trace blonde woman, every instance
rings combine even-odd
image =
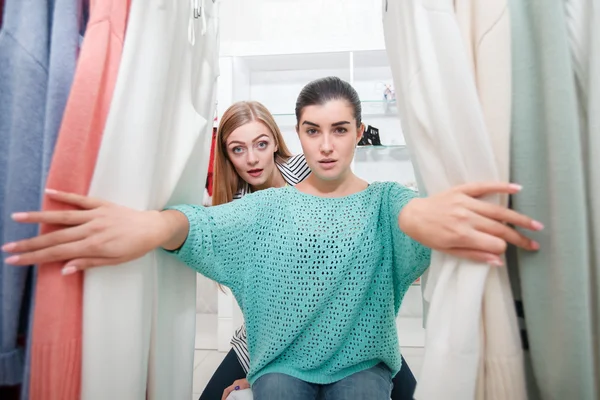
[[[215,148],[213,190],[212,205],[218,205],[242,198],[246,194],[273,187],[277,188],[289,185],[295,185],[303,180],[311,173],[303,154],[292,156],[272,115],[262,103],[252,101],[241,101],[230,106],[222,116],[217,133]],[[232,348],[214,374],[200,397],[201,400],[225,399],[232,390],[241,390],[249,387],[246,375],[249,369],[249,357],[246,328],[243,324],[236,332],[231,342]]]

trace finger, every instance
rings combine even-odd
[[[461,232],[453,238],[451,242],[454,243],[448,248],[459,248],[479,251],[498,255],[502,254],[506,251],[507,243],[502,239],[497,237],[477,230],[470,226],[467,231]]]
[[[12,219],[18,222],[27,223],[43,223],[53,225],[63,225],[67,226],[76,225],[80,225],[90,221],[93,217],[91,211],[75,210],[70,210],[66,211],[36,211],[32,212],[16,213],[12,215]]]
[[[233,390],[234,386],[232,385],[231,385],[224,390],[223,395],[221,400],[226,400],[229,395]]]
[[[87,270],[88,269],[96,267],[111,266],[117,265],[122,263],[123,261],[118,259],[108,258],[82,258],[76,259],[70,261],[65,265],[61,271],[63,275],[68,275]]]
[[[17,253],[24,253],[36,251],[61,244],[77,241],[83,239],[87,236],[86,232],[87,228],[83,226],[77,226],[63,229],[50,233],[42,235],[29,239],[7,244],[2,247],[2,250],[6,252]]]
[[[519,226],[526,229],[537,231],[541,230],[545,227],[542,223],[508,208],[498,205],[471,198],[472,199],[467,199],[465,205],[472,211],[480,215],[499,221],[505,222],[515,226]]]
[[[107,202],[103,200],[82,195],[73,193],[59,191],[52,189],[46,189],[45,192],[48,196],[54,200],[64,203],[69,204],[85,209],[93,209],[107,204]]]
[[[233,386],[235,387],[239,387],[239,390],[246,389],[250,387],[248,382],[247,379],[242,379],[234,382]]]
[[[519,192],[522,188],[520,185],[512,183],[500,182],[476,182],[474,183],[469,183],[458,186],[454,188],[455,190],[465,194],[471,197],[479,197],[492,194],[505,193],[509,194],[513,194]]]
[[[495,266],[502,266],[503,262],[501,258],[497,255],[485,252],[475,250],[465,249],[451,249],[444,252],[454,256],[461,258],[467,259],[478,262],[486,263]]]
[[[84,253],[88,246],[85,240],[78,241],[62,244],[35,251],[23,253],[19,255],[15,255],[10,257],[5,260],[6,264],[21,266],[71,260],[79,257]]]
[[[532,251],[539,250],[539,244],[522,234],[506,225],[488,218],[477,216],[474,221],[474,227],[478,230],[495,236],[524,249]]]

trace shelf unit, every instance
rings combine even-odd
[[[351,83],[362,98],[363,123],[379,128],[382,142],[388,145],[401,145],[405,143],[395,101],[388,101],[384,96],[385,85],[392,85],[392,76],[385,50],[376,50],[347,51],[316,53],[266,55],[253,55],[233,57],[222,57],[221,64],[220,90],[223,86],[225,94],[219,96],[218,112],[222,113],[228,105],[236,101],[250,99],[260,101],[272,112],[285,137],[286,141],[293,152],[300,152],[301,148],[295,132],[296,121],[294,112],[296,97],[304,85],[311,80],[327,76],[337,76]]]

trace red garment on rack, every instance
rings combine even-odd
[[[206,185],[206,189],[210,197],[213,193],[213,180],[214,160],[215,144],[216,140],[217,128],[213,128],[211,147],[209,159],[209,164]]]
[[[64,114],[47,181],[47,188],[83,194],[87,194],[94,170],[97,156],[117,77],[122,52],[130,0],[90,0],[90,17],[81,49],[71,91]],[[39,266],[36,287],[32,337],[30,395],[30,400],[79,400],[81,391],[83,274],[76,274],[66,277],[61,275],[62,263],[51,263]],[[44,198],[42,210],[58,210],[68,208]],[[56,227],[42,225],[41,234],[55,231]]]

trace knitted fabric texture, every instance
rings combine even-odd
[[[311,383],[328,384],[384,362],[395,374],[400,370],[401,362],[395,319],[405,292],[429,265],[430,250],[405,235],[398,227],[398,217],[403,205],[416,196],[414,192],[396,183],[373,183],[363,191],[341,198],[324,198],[305,194],[292,187],[259,191],[227,204],[208,208],[188,205],[172,207],[186,215],[191,224],[186,242],[176,253],[181,260],[207,277],[231,288],[245,316],[251,364],[248,379],[251,384],[266,373],[283,373]]]

